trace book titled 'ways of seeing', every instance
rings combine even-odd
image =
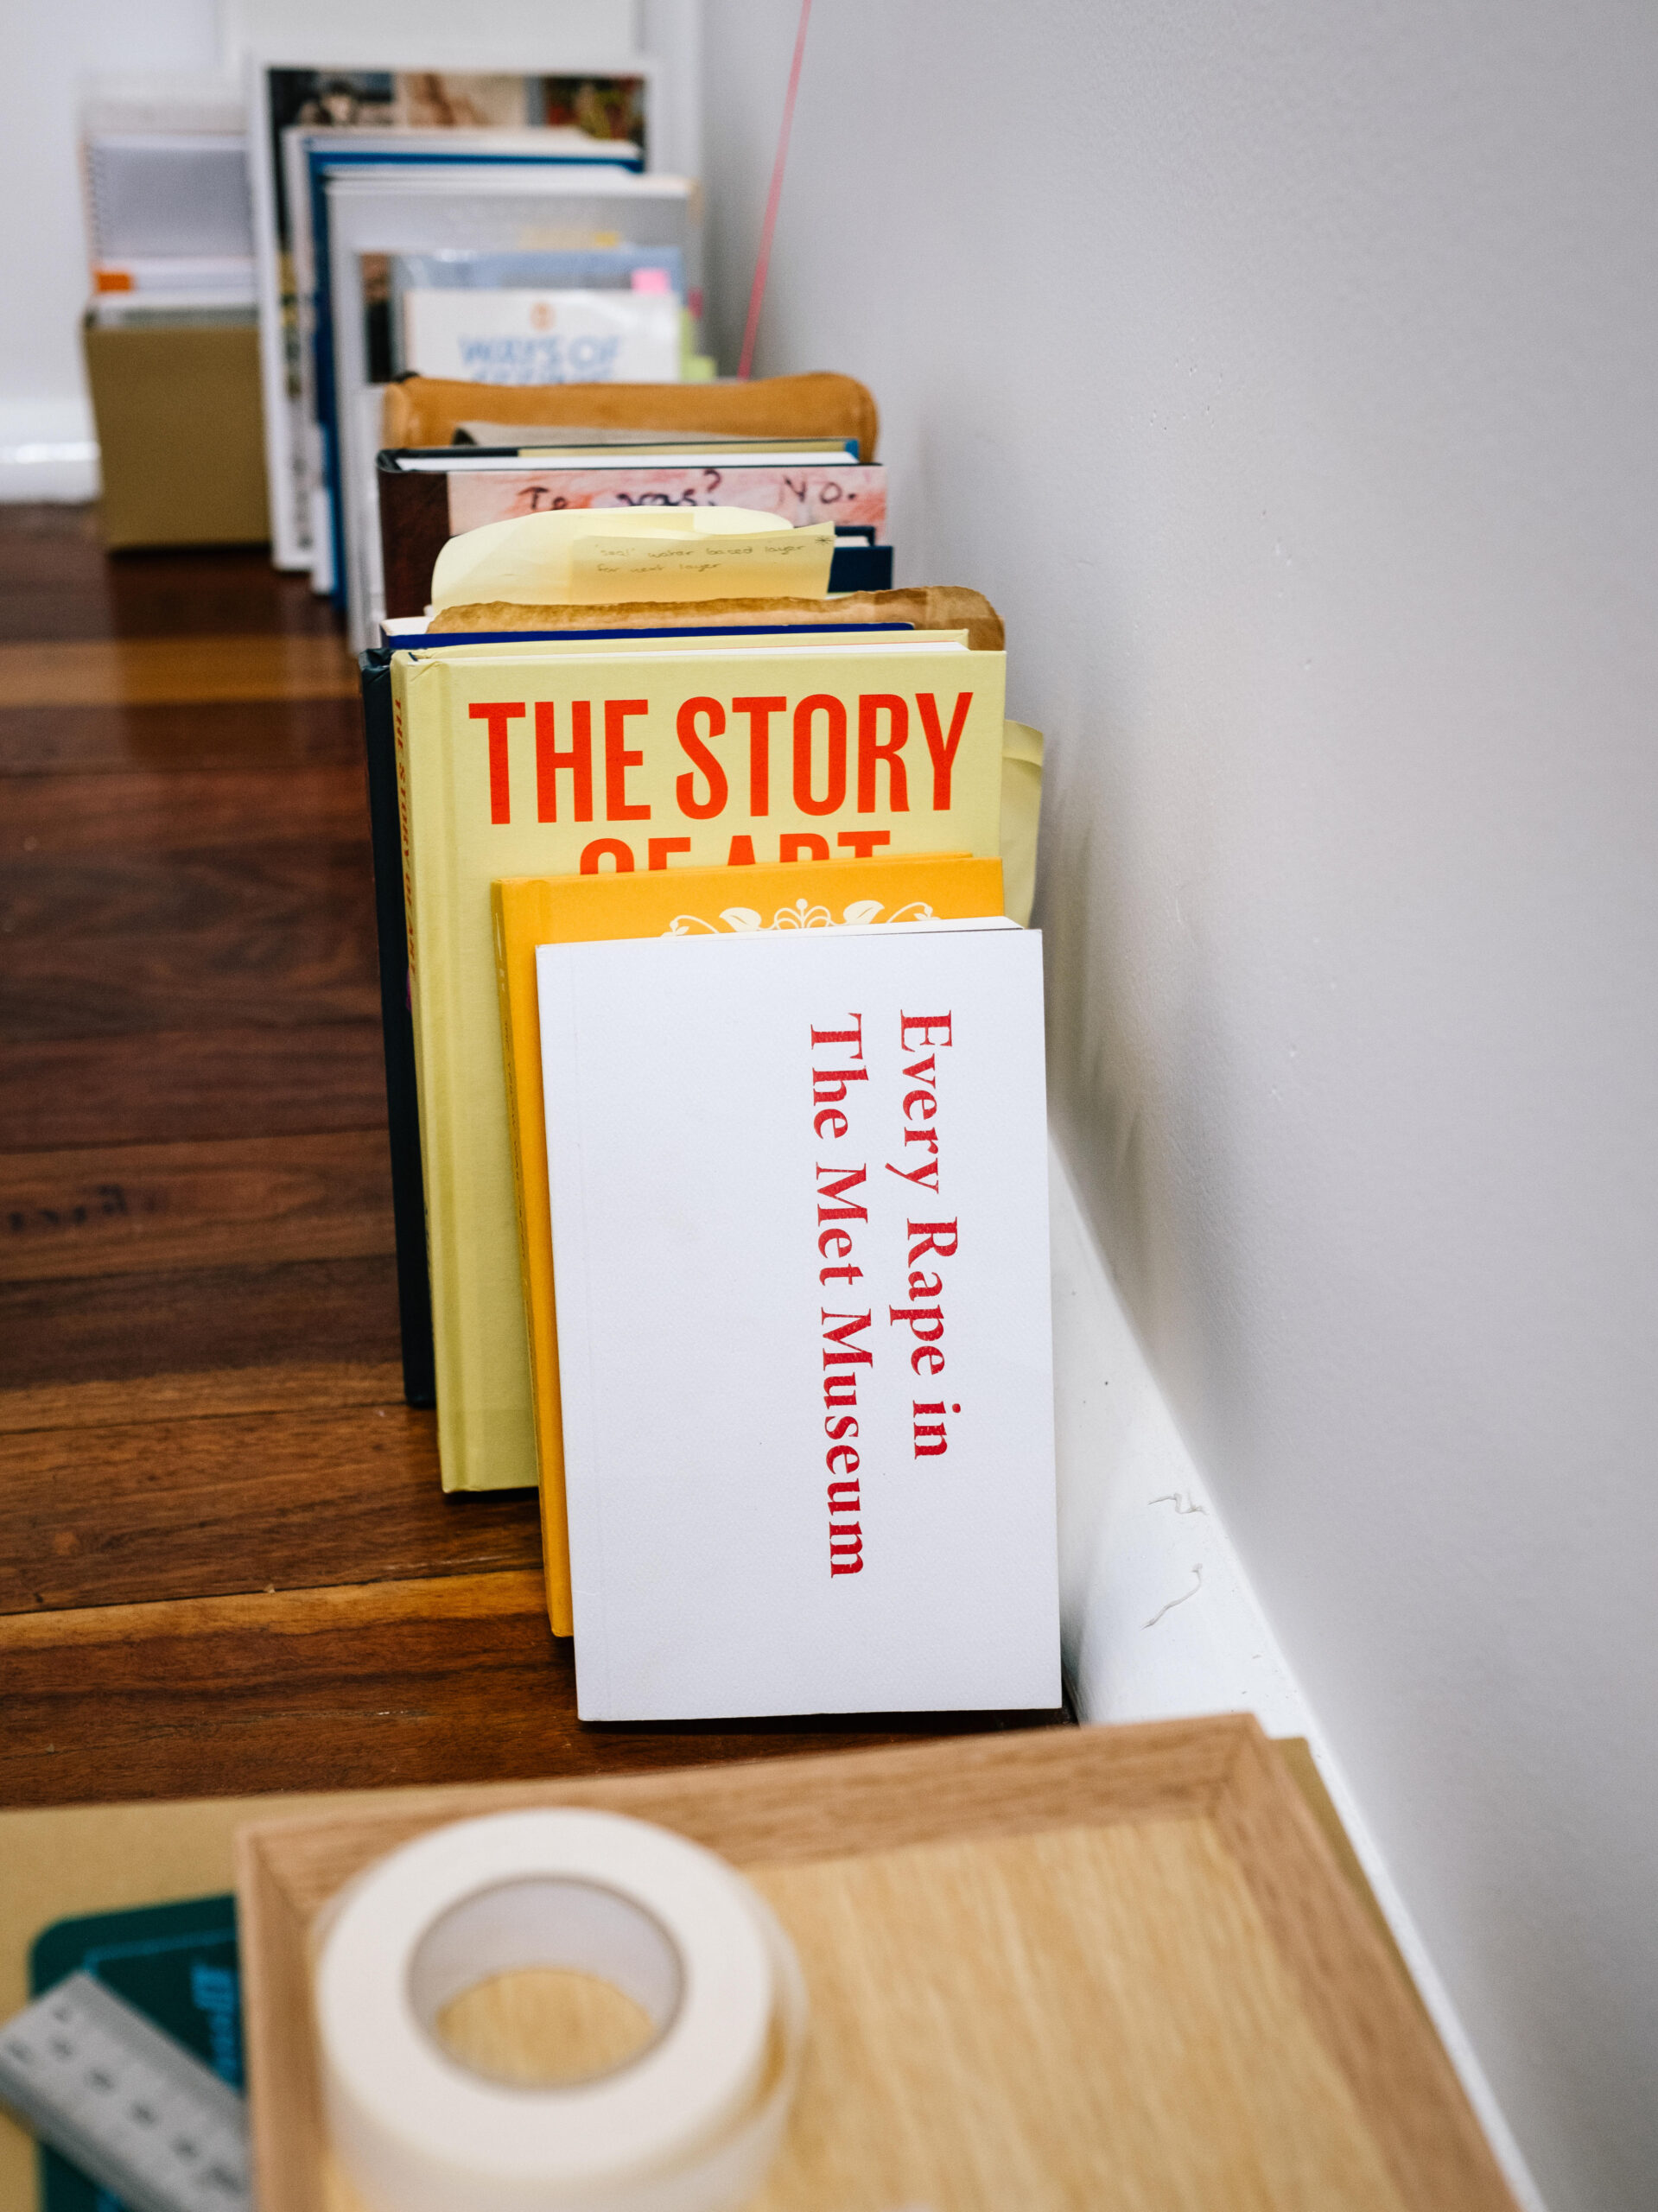
[[[1040,937],[995,920],[842,931],[543,945],[537,955],[579,1705],[583,1719],[612,1720],[854,1711],[1053,1707],[1060,1700]]]

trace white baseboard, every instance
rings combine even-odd
[[[0,504],[37,501],[83,502],[97,498],[99,490],[98,451],[90,407],[82,397],[0,403]]]
[[[1064,1655],[1066,1685],[1083,1724],[1147,1720],[1241,1710],[1254,1712],[1269,1734],[1304,1737],[1414,1980],[1523,2212],[1546,2212],[1543,2200],[1330,1744],[1279,1646],[1134,1334],[1058,1149],[1051,1147],[1051,1212]]]

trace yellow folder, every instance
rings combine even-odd
[[[690,933],[719,934],[997,915],[1004,910],[1001,861],[945,854],[890,858],[497,880],[492,887],[497,970],[518,1225],[549,1612],[555,1635],[573,1633],[554,1291],[551,1222],[535,958],[538,944]]]

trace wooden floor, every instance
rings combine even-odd
[[[981,1715],[922,1725],[586,1728],[575,1720],[570,1647],[550,1638],[543,1610],[534,1502],[528,1495],[444,1498],[438,1484],[432,1418],[402,1404],[366,818],[354,672],[323,606],[257,552],[104,556],[87,510],[0,507],[0,1804],[16,1805],[632,1770],[989,1725]]]

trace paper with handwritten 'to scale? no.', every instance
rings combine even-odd
[[[677,601],[722,598],[760,598],[778,595],[812,599],[826,596],[835,542],[834,525],[826,524],[750,534],[647,536],[598,534],[576,537],[569,547],[570,599],[578,603],[611,604],[645,600]]]

